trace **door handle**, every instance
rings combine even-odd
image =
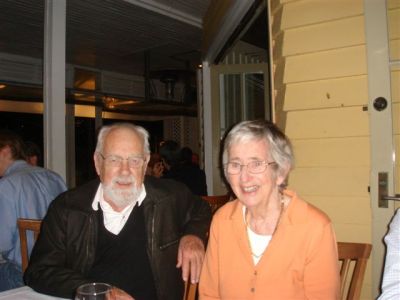
[[[388,193],[388,173],[386,172],[379,172],[378,175],[378,206],[381,208],[388,208],[388,200],[400,201],[400,194],[396,194],[393,196],[389,196]]]
[[[382,196],[382,200],[389,200],[400,201],[400,194],[396,194],[393,196]]]

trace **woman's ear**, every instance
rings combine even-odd
[[[279,169],[277,174],[276,183],[279,186],[281,186],[286,180],[288,176],[290,169],[290,168],[286,166]]]

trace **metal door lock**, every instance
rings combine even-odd
[[[388,200],[400,201],[400,194],[396,194],[393,196],[389,196],[388,193],[388,173],[386,172],[379,172],[378,175],[378,206],[381,208],[388,208]]]
[[[389,105],[388,104],[387,100],[383,97],[379,97],[375,99],[373,103],[374,108],[378,111],[383,111],[381,110],[387,109],[385,108]]]

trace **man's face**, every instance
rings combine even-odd
[[[143,183],[146,168],[149,157],[144,152],[144,146],[142,141],[138,135],[130,129],[122,128],[118,128],[113,130],[106,136],[103,147],[103,152],[94,154],[95,167],[104,188],[104,198],[115,210],[120,211],[131,203],[136,201]]]

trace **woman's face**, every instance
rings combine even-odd
[[[273,162],[270,156],[268,143],[264,140],[249,140],[249,141],[232,144],[228,152],[228,162],[238,163],[243,165],[239,174],[233,175],[227,173],[227,177],[233,191],[238,198],[246,207],[255,208],[265,205],[271,200],[278,200],[279,185],[283,182],[284,177],[276,175],[275,166],[271,165],[267,166],[264,172],[255,174],[250,172],[247,166],[250,162],[259,161]]]

